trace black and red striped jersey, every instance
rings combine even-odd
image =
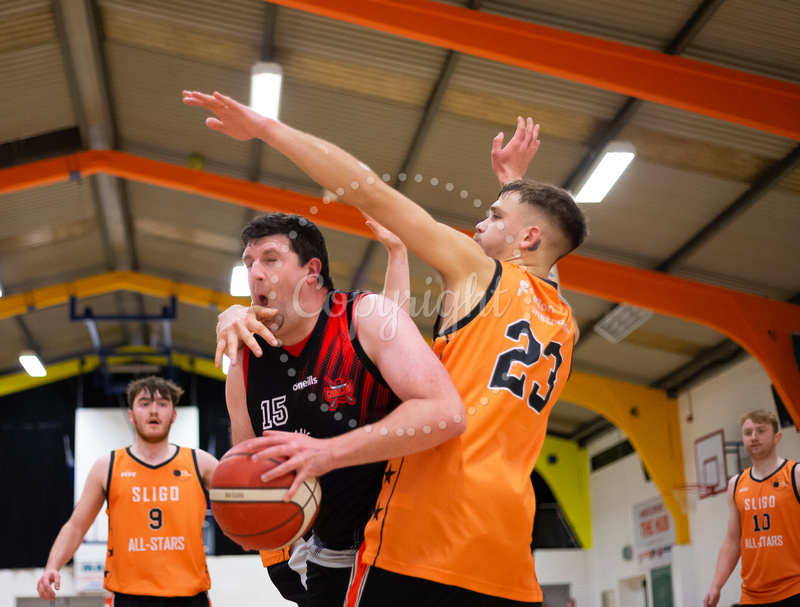
[[[325,438],[340,435],[362,426],[378,421],[394,409],[400,401],[383,380],[377,368],[367,356],[358,340],[353,321],[353,308],[363,293],[330,291],[313,331],[297,356],[285,348],[272,347],[256,335],[263,352],[261,357],[252,356],[246,347],[243,364],[248,412],[255,435],[260,436],[265,429],[305,433],[316,438]],[[322,500],[313,531],[325,547],[337,550],[357,547],[363,539],[363,529],[372,511],[380,489],[385,462],[333,470],[321,477]]]

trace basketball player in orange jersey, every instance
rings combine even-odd
[[[209,109],[216,114],[206,125],[241,141],[258,137],[289,158],[319,184],[371,216],[401,239],[407,248],[441,273],[444,296],[433,347],[459,390],[467,412],[466,433],[427,452],[389,460],[384,485],[365,533],[364,568],[352,585],[348,605],[541,605],[542,593],[536,578],[530,540],[536,502],[529,477],[545,439],[547,417],[569,375],[576,328],[570,307],[561,299],[553,270],[557,261],[580,245],[587,235],[585,218],[570,194],[556,187],[521,181],[506,183],[472,239],[434,220],[426,211],[389,186],[362,163],[336,146],[256,113],[224,95],[184,92],[184,103]],[[314,473],[327,454],[324,446],[296,437],[274,437],[263,454],[285,453],[300,476]],[[532,124],[520,122],[524,134],[534,131]]]
[[[177,416],[175,406],[184,391],[171,381],[156,377],[146,377],[130,383],[128,389],[128,415],[135,432],[135,441],[130,447],[119,449],[99,458],[90,470],[81,496],[70,518],[58,534],[37,587],[40,598],[53,601],[60,586],[60,570],[73,556],[106,500],[109,520],[108,547],[104,575],[104,587],[113,593],[113,607],[209,607],[207,592],[210,583],[202,537],[202,527],[206,514],[207,488],[218,463],[217,459],[205,451],[180,447],[169,443],[169,431]]]
[[[782,435],[775,415],[765,410],[755,410],[741,418],[743,443],[752,461],[752,466],[729,480],[728,487],[729,520],[726,536],[721,547],[711,587],[704,600],[704,607],[715,607],[719,600],[721,590],[741,557],[742,592],[740,604],[800,607],[800,466],[796,462],[779,457],[776,449]]]
[[[249,348],[239,354],[236,365],[231,365],[226,382],[226,399],[231,420],[232,443],[257,443],[264,432],[301,438],[309,443],[325,444],[327,457],[314,471],[321,484],[321,500],[310,538],[306,542],[306,604],[310,607],[342,607],[356,555],[381,485],[387,458],[430,448],[460,435],[466,426],[464,409],[454,385],[408,315],[386,297],[375,294],[334,290],[324,238],[318,228],[305,217],[273,212],[253,218],[243,229],[244,258],[252,300],[259,306],[273,308],[277,313],[270,322],[281,346],[272,348],[265,341],[258,344],[261,356],[250,356]],[[286,594],[270,571],[276,586]]]

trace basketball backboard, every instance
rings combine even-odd
[[[721,429],[696,439],[695,444],[695,455],[697,483],[702,489],[700,495],[700,499],[726,491],[728,478],[725,448],[724,431]]]

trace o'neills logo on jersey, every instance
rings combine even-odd
[[[120,477],[134,477],[136,476],[136,472],[134,471],[125,471],[120,474]]]
[[[293,385],[293,390],[298,391],[317,384],[318,382],[317,378],[312,376],[308,376],[305,380],[298,382]]]
[[[356,402],[353,396],[355,391],[353,381],[349,380],[344,381],[339,378],[332,380],[326,378],[329,387],[323,389],[323,397],[329,404],[329,410],[334,411],[337,409],[339,404],[348,404],[352,405]]]

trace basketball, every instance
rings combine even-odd
[[[217,523],[226,535],[248,550],[270,550],[282,548],[291,544],[303,536],[313,523],[319,508],[321,493],[319,481],[314,477],[306,478],[290,502],[284,502],[283,497],[295,478],[294,472],[284,475],[265,484],[260,479],[261,475],[282,462],[275,459],[254,462],[251,457],[255,452],[244,444],[231,448],[222,458],[213,475],[209,494],[212,513]]]

